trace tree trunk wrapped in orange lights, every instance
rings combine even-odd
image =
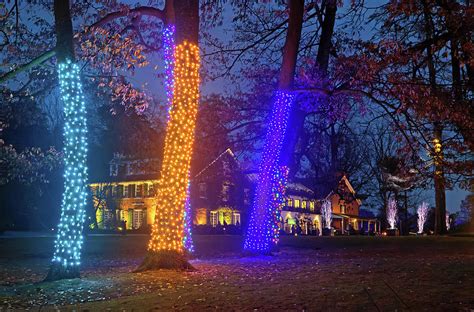
[[[174,81],[172,102],[169,113],[164,154],[159,185],[155,221],[152,228],[151,238],[148,245],[148,254],[139,271],[156,268],[192,269],[191,265],[187,262],[183,243],[184,229],[184,209],[185,205],[194,137],[195,124],[199,95],[199,72],[200,62],[198,45],[185,41],[175,47],[174,58]]]
[[[199,75],[200,63],[198,43],[199,19],[199,0],[185,0],[177,1],[167,0],[165,8],[166,16],[165,24],[166,26],[165,33],[174,34],[174,48],[173,57],[169,58],[166,56],[169,49],[165,51],[165,63],[172,66],[172,77],[167,78],[169,103],[170,103],[161,175],[157,192],[157,202],[155,218],[149,243],[147,256],[137,271],[164,268],[186,270],[193,269],[187,260],[187,252],[184,244],[185,228],[185,210],[191,160],[199,95]],[[168,66],[167,75],[171,74]]]

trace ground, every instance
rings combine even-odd
[[[46,276],[54,238],[48,237],[0,238],[0,311],[27,309],[46,311],[54,310],[99,311],[110,310],[114,311],[171,310],[255,310],[362,311],[447,311],[472,311],[474,307],[474,237],[283,237],[280,251],[273,256],[244,257],[238,252],[242,242],[240,236],[195,236],[197,255],[192,262],[197,271],[191,272],[158,271],[142,273],[131,273],[143,259],[147,236],[94,236],[86,238],[82,278],[44,283],[39,282]]]

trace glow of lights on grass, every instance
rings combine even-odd
[[[397,207],[397,203],[395,199],[394,198],[390,198],[388,203],[386,211],[386,215],[387,221],[390,227],[390,229],[395,229],[395,227],[397,220],[397,212],[398,208]]]
[[[325,199],[326,200],[323,200],[321,207],[321,215],[323,224],[326,229],[331,229],[332,217],[332,205],[330,201]]]
[[[154,225],[153,223],[151,238],[148,245],[148,250],[152,252],[165,251],[174,251],[180,253],[184,253],[184,210],[188,185],[190,164],[194,139],[195,124],[199,94],[199,69],[200,65],[199,50],[196,44],[185,41],[176,46],[174,54],[173,87],[173,97],[169,113],[165,141],[165,146],[157,197],[157,205]]]
[[[87,133],[86,110],[82,84],[80,80],[80,70],[78,65],[69,61],[58,65],[58,72],[60,87],[60,92],[64,107],[64,158],[65,162],[64,187],[60,220],[55,245],[55,252],[52,260],[53,264],[61,266],[64,271],[73,270],[80,265],[81,253],[83,242],[82,230],[85,217],[85,209],[87,193],[87,154],[88,150],[86,137]]]
[[[276,214],[274,210],[277,204],[273,200],[274,194],[272,190],[279,183],[275,177],[281,169],[279,167],[279,161],[292,104],[294,99],[294,95],[287,92],[279,91],[275,94],[274,103],[266,136],[266,138],[259,170],[259,177],[255,196],[248,227],[244,243],[244,250],[253,252],[264,253],[269,253],[271,249],[275,237],[274,233],[275,229],[275,218]]]
[[[280,166],[273,175],[272,180],[272,200],[271,202],[273,214],[273,241],[274,245],[277,245],[279,241],[280,226],[281,218],[281,211],[283,207],[285,201],[285,197],[286,185],[288,177],[289,169],[287,166]]]
[[[417,218],[418,232],[419,234],[423,233],[424,227],[424,225],[427,219],[429,208],[427,203],[425,202],[422,203],[422,204],[418,206],[417,211]]]

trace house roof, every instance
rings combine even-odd
[[[212,161],[207,165],[192,178],[193,179],[197,178],[210,168],[217,163],[218,160],[224,157],[226,156],[224,155],[230,155],[237,165],[239,165],[239,163],[237,160],[235,155],[230,148],[227,148],[225,151],[220,154]]]

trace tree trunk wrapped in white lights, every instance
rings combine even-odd
[[[323,200],[323,202],[321,208],[321,213],[322,219],[324,226],[325,229],[331,229],[332,217],[332,205],[330,201],[328,200]]]
[[[395,199],[393,198],[391,198],[388,203],[386,213],[387,221],[390,227],[389,229],[392,230],[394,230],[396,225],[397,219],[397,212],[398,208],[397,207],[397,203]]]
[[[417,209],[417,216],[418,234],[419,234],[423,233],[424,227],[424,225],[427,219],[429,208],[427,203],[425,202],[423,202]]]
[[[78,65],[69,60],[58,65],[58,71],[61,97],[63,102],[65,119],[64,128],[64,158],[65,162],[64,187],[61,216],[55,243],[55,250],[51,269],[46,280],[52,280],[63,278],[72,278],[79,277],[79,269],[83,239],[82,230],[85,217],[85,210],[87,191],[87,138],[86,107],[79,73],[80,69]]]

